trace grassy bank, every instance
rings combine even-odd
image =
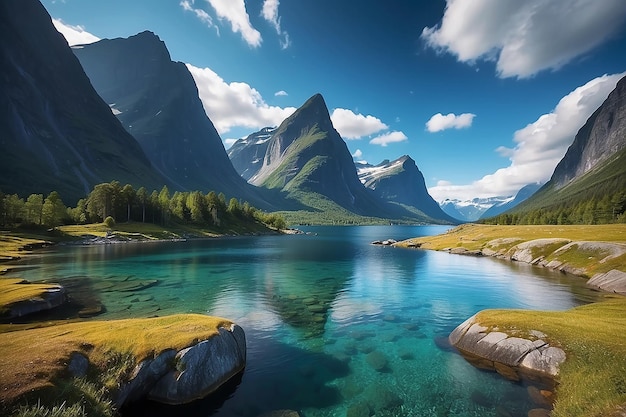
[[[228,235],[263,234],[276,232],[260,223],[249,222],[230,226],[226,228],[212,228],[190,225],[169,224],[165,226],[150,223],[130,222],[116,224],[110,227],[102,223],[60,226],[50,230],[40,229],[27,229],[21,228],[13,230],[0,232],[0,260],[9,261],[15,257],[20,257],[31,252],[35,248],[55,243],[77,241],[95,237],[103,238],[109,234],[121,240],[137,241],[148,240],[167,240],[189,238],[207,238]]]
[[[495,327],[509,334],[524,337],[531,330],[538,330],[546,334],[549,344],[562,347],[566,351],[567,359],[561,367],[555,407],[552,413],[552,417],[593,417],[610,416],[620,406],[626,405],[626,297],[610,298],[606,301],[587,305],[562,312],[510,310],[484,310],[477,314],[477,322],[488,327]]]
[[[441,235],[409,239],[397,244],[403,247],[418,247],[431,250],[447,250],[457,248],[462,248],[472,251],[489,249],[504,254],[519,244],[539,239],[561,239],[575,242],[584,241],[626,244],[626,224],[598,225],[520,225],[510,226],[466,224],[450,230],[446,233]],[[533,246],[532,251],[535,258],[543,257],[547,262],[557,260],[581,271],[583,275],[590,277],[597,273],[603,273],[615,269],[626,272],[626,253],[615,257],[596,248],[592,249],[573,247],[568,250],[555,253],[565,242]]]
[[[120,382],[127,380],[135,366],[141,360],[153,357],[166,349],[175,349],[179,350],[215,335],[220,327],[230,326],[231,322],[222,318],[188,314],[153,318],[65,323],[41,323],[39,328],[27,328],[17,325],[0,325],[0,403],[4,412],[10,411],[17,401],[28,400],[31,405],[40,401],[47,406],[59,405],[67,399],[68,390],[76,394],[76,401],[83,401],[90,389],[100,392],[101,399],[95,402],[98,407],[105,407],[111,391],[115,390]],[[67,363],[72,352],[79,352],[89,358],[90,368],[85,380],[72,380],[66,372]]]

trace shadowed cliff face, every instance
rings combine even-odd
[[[74,47],[73,51],[79,59],[96,90],[110,106],[127,131],[135,137],[154,166],[180,190],[211,190],[246,199],[258,204],[259,198],[256,191],[243,180],[234,169],[226,153],[220,137],[213,124],[204,111],[193,77],[183,63],[172,61],[165,44],[152,32],[143,32],[125,39],[104,40],[88,45]]]
[[[605,101],[592,115],[578,132],[572,144],[556,168],[550,181],[558,190],[573,180],[596,168],[615,154],[626,148],[626,78],[622,78],[618,83],[615,89],[609,95]]]
[[[127,133],[92,87],[80,64],[72,53],[65,40],[53,27],[50,16],[37,0],[5,0],[0,3],[0,52],[3,64],[0,69],[0,138],[2,149],[0,156],[0,187],[4,192],[24,194],[58,191],[67,202],[72,204],[87,193],[94,184],[112,180],[150,187],[162,186],[166,181],[153,170],[150,163],[133,137]]]

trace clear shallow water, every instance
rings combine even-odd
[[[96,319],[152,316],[187,312],[211,314],[231,318],[245,329],[248,347],[248,365],[242,376],[213,398],[176,408],[147,404],[128,410],[127,415],[164,416],[255,416],[271,410],[293,409],[305,416],[353,416],[374,414],[378,416],[503,416],[525,416],[534,405],[529,402],[525,385],[508,382],[495,374],[476,370],[446,345],[447,335],[460,323],[480,309],[493,308],[567,309],[593,299],[593,293],[585,288],[583,280],[523,264],[480,258],[370,245],[371,240],[398,239],[441,233],[447,228],[439,226],[372,226],[368,227],[306,227],[307,235],[227,238],[212,240],[76,247],[66,247],[29,260],[19,275],[25,279],[63,282],[75,294],[79,303],[103,304],[107,310]]]

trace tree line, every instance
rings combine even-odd
[[[569,201],[557,203],[547,207],[537,208],[521,211],[514,210],[491,218],[482,220],[481,223],[510,225],[527,224],[551,224],[556,225],[579,224],[591,225],[596,224],[626,223],[626,191],[621,190],[611,194],[604,194],[601,198],[595,197],[576,199],[579,201]]]
[[[178,191],[171,193],[166,185],[160,191],[154,190],[149,193],[143,186],[136,190],[129,183],[123,186],[117,181],[95,185],[89,195],[78,201],[75,207],[66,207],[57,191],[53,191],[44,198],[43,194],[31,194],[25,199],[16,194],[6,195],[0,191],[0,225],[4,227],[22,225],[53,227],[65,224],[82,224],[103,222],[109,218],[108,222],[146,222],[162,224],[177,223],[212,226],[217,228],[224,227],[233,222],[256,221],[278,229],[283,229],[287,226],[283,217],[273,213],[265,213],[252,206],[247,202],[241,202],[234,197],[227,201],[224,194],[212,191],[205,194],[199,191],[183,192]]]

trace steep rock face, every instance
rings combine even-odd
[[[271,137],[276,128],[270,127],[265,127],[259,131],[251,134],[247,137],[236,141],[228,150],[228,155],[236,171],[247,181],[256,175],[262,166],[263,160]]]
[[[423,175],[419,170],[414,160],[407,155],[405,155],[392,162],[386,161],[376,166],[370,167],[359,167],[358,172],[361,182],[378,196],[386,200],[414,207],[426,215],[438,220],[456,223],[455,219],[445,213],[430,195],[426,187]]]
[[[580,177],[606,161],[613,155],[626,148],[626,78],[622,78],[604,102],[592,115],[578,132],[563,158],[556,167],[550,182],[558,189],[566,185],[576,178]]]
[[[153,32],[143,32],[125,39],[102,40],[93,44],[73,47],[73,51],[80,61],[96,90],[108,104],[129,133],[135,137],[154,166],[180,190],[212,190],[258,202],[258,198],[250,197],[256,193],[235,171],[226,153],[220,137],[213,124],[204,111],[195,82],[185,64],[172,61],[164,43]]]
[[[56,31],[46,10],[37,0],[5,0],[0,3],[0,52],[3,64],[0,68],[0,136],[0,187],[4,192],[24,194],[35,193],[48,193],[53,190],[59,191],[67,204],[85,196],[94,184],[114,180],[139,186],[162,186],[166,181],[155,172],[138,143],[125,130],[93,88],[89,80],[61,34]]]
[[[284,121],[272,135],[267,144],[267,148],[261,168],[249,181],[253,184],[290,193],[316,193],[356,214],[381,214],[385,211],[383,203],[370,194],[366,188],[359,181],[353,161],[347,146],[333,126],[323,97],[319,93],[311,98],[291,116]]]

